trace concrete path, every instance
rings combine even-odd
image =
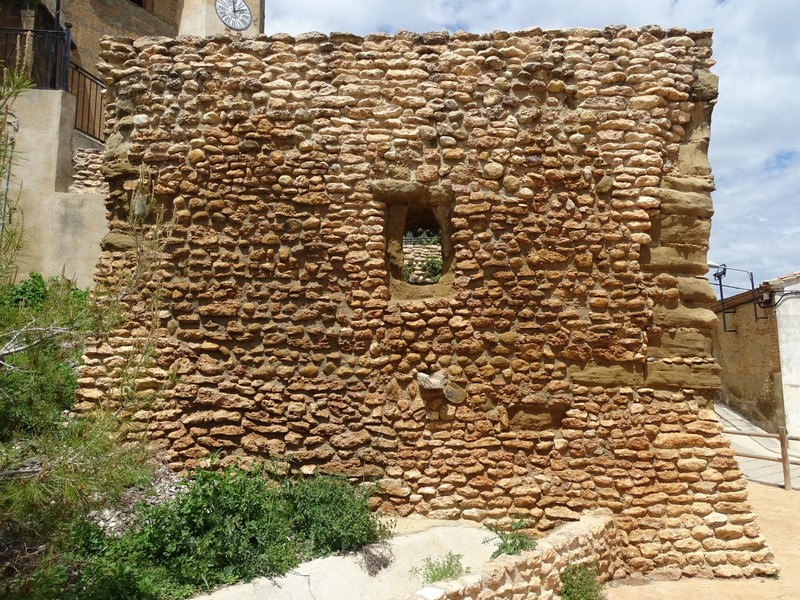
[[[271,579],[260,578],[248,583],[229,586],[206,595],[198,596],[194,600],[365,600],[388,599],[407,593],[413,593],[424,586],[421,576],[410,573],[412,569],[421,567],[425,558],[439,559],[451,551],[462,556],[461,565],[475,570],[488,561],[496,545],[492,543],[482,543],[488,538],[496,538],[493,534],[476,523],[468,521],[449,521],[415,518],[406,518],[397,520],[394,536],[385,544],[353,554],[323,558],[302,564],[283,577]]]
[[[783,487],[784,483],[782,466],[780,462],[735,456],[737,461],[746,479],[757,482]],[[742,452],[780,458],[780,450],[778,441],[773,439],[750,437],[726,434],[735,452]],[[724,428],[737,430],[746,433],[765,433],[763,430],[752,424],[737,413],[725,406],[717,404],[715,408],[720,422]],[[800,489],[800,466],[790,466],[793,489]],[[795,459],[800,459],[800,452],[790,450],[790,458]]]

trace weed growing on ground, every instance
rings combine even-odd
[[[596,571],[596,565],[589,566],[585,565],[571,565],[564,570],[560,577],[562,586],[560,594],[561,600],[604,600],[606,596],[603,590],[602,585],[598,579]]]
[[[536,549],[536,543],[524,530],[528,524],[523,519],[517,519],[512,522],[510,531],[504,531],[493,525],[487,525],[487,528],[497,537],[491,536],[486,538],[483,543],[498,543],[498,547],[494,551],[490,558],[493,559],[505,554],[512,555],[518,555],[525,551]]]
[[[470,567],[463,567],[461,563],[462,555],[449,552],[444,556],[437,558],[425,557],[422,567],[415,567],[410,570],[410,574],[415,577],[421,577],[425,584],[457,578],[470,572]]]

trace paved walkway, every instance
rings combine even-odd
[[[746,479],[757,482],[783,487],[784,483],[782,466],[780,462],[735,456],[737,461]],[[777,439],[749,437],[738,435],[725,435],[730,441],[735,452],[742,452],[780,458],[780,447]],[[752,424],[731,409],[718,403],[715,408],[721,424],[726,429],[733,429],[746,433],[765,433],[765,431]],[[800,466],[790,465],[793,489],[800,490]],[[800,459],[800,452],[790,450],[790,458],[795,459]]]

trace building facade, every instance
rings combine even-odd
[[[767,431],[775,433],[780,426],[785,426],[790,437],[800,435],[800,333],[800,271],[784,276],[766,281],[752,291],[746,291],[717,302],[713,307],[719,318],[714,333],[714,356],[722,368],[722,385],[719,400]]]

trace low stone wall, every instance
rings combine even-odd
[[[425,268],[426,262],[432,259],[442,260],[442,252],[440,244],[430,245],[425,245],[417,244],[404,246],[404,260],[408,274],[406,281],[413,284],[423,284],[434,283],[438,281],[438,277],[432,277],[430,272]]]
[[[87,193],[108,194],[109,190],[109,186],[101,172],[101,168],[103,164],[103,148],[78,148],[73,151],[73,164],[72,181],[69,187],[69,192],[76,193]]]
[[[561,587],[560,575],[569,565],[584,564],[595,566],[600,580],[612,578],[618,556],[615,552],[618,532],[612,517],[608,515],[591,514],[583,516],[579,521],[564,525],[537,543],[536,549],[517,556],[502,556],[482,566],[479,573],[471,573],[454,580],[439,582],[418,590],[415,594],[399,597],[394,600],[467,600],[477,598],[484,600],[515,598],[534,598],[541,600],[557,598]]]

